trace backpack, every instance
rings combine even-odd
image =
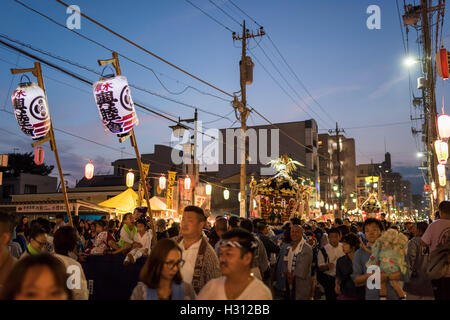
[[[450,241],[446,245],[433,251],[430,255],[426,273],[429,278],[434,280],[439,279],[445,277],[449,269],[450,259]]]

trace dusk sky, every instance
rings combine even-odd
[[[291,75],[267,37],[262,38],[260,44],[281,72],[309,106],[300,100],[272,66],[253,39],[249,45],[251,51],[298,103],[293,102],[278,86],[254,58],[254,83],[247,87],[247,102],[274,123],[306,120],[314,117],[318,123],[320,133],[334,127],[336,120],[356,142],[357,163],[382,162],[386,148],[392,155],[393,166],[414,183],[413,193],[421,192],[420,172],[417,168],[420,162],[416,155],[422,144],[414,140],[411,131],[408,70],[403,63],[405,55],[395,0],[314,0],[233,0],[235,4],[260,23],[312,95],[328,113],[323,112]],[[79,0],[67,3],[78,5],[81,11],[167,60],[230,93],[239,91],[239,63],[241,52],[240,43],[233,43],[231,33],[184,0],[148,1],[108,1]],[[96,160],[96,174],[112,172],[111,162],[121,157],[120,148],[124,147],[124,157],[131,157],[132,149],[129,142],[120,144],[115,136],[102,128],[90,86],[43,65],[43,70],[52,120],[55,127],[117,149],[113,150],[56,131],[56,138],[64,171],[71,174],[69,187],[84,176],[83,168],[88,159]],[[0,5],[1,37],[6,36],[101,72],[96,60],[111,58],[110,52],[55,24],[11,0],[3,0]],[[227,128],[236,120],[230,103],[189,89],[177,96],[165,91],[152,72],[121,58],[121,68],[129,83],[220,115],[227,115],[231,121],[199,111],[199,118],[205,122],[217,121],[204,125],[210,128]],[[201,90],[231,100],[226,96],[187,76],[82,18],[79,32],[153,69],[171,92],[181,92],[189,84]],[[19,82],[20,76],[12,76],[9,69],[15,66],[22,68],[32,67],[32,60],[0,45],[0,109],[13,112],[9,96]],[[136,133],[141,153],[152,153],[154,144],[168,144],[171,135],[170,122],[137,109],[140,122]],[[32,151],[30,138],[22,133],[13,115],[0,111],[0,153]],[[175,117],[193,118],[193,109],[132,88],[132,96],[135,101],[163,111]],[[64,25],[67,19],[66,8],[52,0],[22,1]],[[239,35],[243,28],[207,0],[189,0]],[[92,81],[98,80],[98,75],[23,47],[28,51],[74,72]],[[368,7],[374,3],[381,8],[381,30],[369,30],[366,25]],[[244,20],[243,14],[227,0],[213,1],[238,21]],[[416,30],[410,29],[409,44],[413,55],[417,53]],[[411,69],[412,86],[417,96],[416,81],[421,68],[417,65]],[[249,125],[267,124],[255,114],[249,118]],[[442,84],[438,79],[437,92],[438,110],[441,110]],[[444,24],[443,45],[449,48],[450,34]],[[248,29],[256,31],[260,28],[245,16]],[[53,154],[46,148],[46,163],[54,164]]]

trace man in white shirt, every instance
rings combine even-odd
[[[203,235],[202,230],[206,222],[206,217],[202,208],[194,206],[187,206],[184,210],[180,228],[180,236],[175,238],[182,250],[182,257],[185,262],[180,271],[183,278],[183,281],[192,285],[197,294],[209,280],[220,277],[220,270],[219,261],[213,247],[208,243],[208,239]]]
[[[235,228],[222,235],[222,244],[220,250],[220,264],[223,277],[211,280],[207,283],[197,296],[197,300],[272,300],[272,295],[270,290],[262,281],[251,275],[251,267],[254,253],[257,246],[256,240],[252,234],[245,230],[240,228]]]
[[[335,287],[336,265],[337,259],[345,255],[342,248],[342,243],[340,243],[341,236],[340,231],[336,228],[332,228],[328,234],[328,239],[329,243],[324,246],[318,253],[318,265],[319,269],[318,278],[319,283],[323,286],[325,290],[326,300],[336,300],[337,296],[335,292]]]

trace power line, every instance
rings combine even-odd
[[[158,72],[160,75],[178,83],[180,83],[186,86],[182,91],[176,93],[168,89],[164,84],[159,78],[155,70],[139,62],[134,60],[123,54],[118,53],[118,55],[127,60],[148,70],[152,72],[155,77],[164,89],[171,94],[178,95],[183,93],[190,89],[194,90],[201,94],[211,96],[221,100],[229,102],[230,101],[221,97],[201,90],[191,85],[185,83],[179,80],[175,79],[160,72]],[[118,52],[114,50],[101,43],[78,32],[73,29],[69,29],[66,25],[60,23],[48,16],[36,10],[17,0],[14,0],[18,3],[27,9],[39,15],[62,28],[71,32],[82,38],[95,44],[111,52]]]
[[[136,43],[128,39],[127,37],[123,36],[109,28],[92,18],[77,10],[74,10],[82,16],[93,23],[107,31],[118,37],[139,49],[167,64],[178,70],[195,79],[224,94],[230,96],[228,97],[233,97],[233,95],[213,85],[206,81],[201,79],[194,75],[159,56]],[[59,3],[69,9],[69,5],[60,0],[55,1]],[[14,0],[17,1],[19,0]]]
[[[295,100],[278,81],[274,77],[267,69],[262,63],[254,54],[252,51],[249,51],[251,55],[261,66],[265,71],[280,88],[294,103],[295,104],[310,117],[313,118],[315,118],[313,116],[302,107],[300,105],[299,106]]]
[[[28,48],[32,50],[51,57],[82,69],[97,75],[101,75],[101,73],[93,69],[70,60],[53,54],[42,49],[36,48],[29,44],[27,44],[15,39],[13,39],[5,35],[0,33],[0,37],[7,39],[12,42],[19,44]],[[137,86],[130,82],[129,86],[136,89],[161,98],[181,105],[193,109],[197,109],[202,112],[219,118],[227,120],[231,122],[233,121],[225,116],[214,113],[203,108],[186,103],[175,99],[170,97],[165,96],[156,92]]]
[[[258,23],[246,13],[235,4],[234,3],[233,1],[229,0],[230,3],[234,6],[246,16],[256,24],[260,27],[263,27]]]
[[[207,0],[216,7],[227,16],[235,22],[240,26],[242,27],[242,24],[239,22],[224,10],[214,2],[211,0]]]
[[[324,123],[328,123],[327,121],[323,120],[323,118],[313,110],[292,86],[287,80],[284,76],[276,66],[272,60],[267,54],[265,50],[263,48],[258,42],[257,45],[260,48],[264,55],[269,61],[281,77],[286,83],[290,88],[296,95],[299,99],[301,99],[304,104]],[[301,109],[304,111],[305,111],[302,107]],[[298,105],[297,102],[296,105]]]
[[[233,33],[233,31],[222,23],[220,22],[216,19],[207,13],[199,7],[194,4],[190,1],[188,0],[184,0],[194,7],[203,13],[211,19],[223,27],[230,32]]]
[[[330,115],[326,110],[314,97],[309,91],[301,80],[297,74],[290,65],[285,58],[274,42],[271,38],[269,34],[266,32],[266,34],[269,40],[288,68],[296,80],[297,80],[304,90],[316,104],[317,104],[324,114],[326,114],[328,118],[332,121],[332,123],[336,122],[334,118],[330,116]],[[257,25],[261,27],[263,26],[257,22],[233,2],[234,1],[229,0],[229,2],[250,19]]]

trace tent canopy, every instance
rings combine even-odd
[[[103,207],[112,208],[122,213],[133,212],[138,205],[138,196],[136,192],[132,188],[128,188],[128,189],[114,197],[100,203],[98,205]],[[151,210],[158,211],[166,210],[167,207],[165,198],[155,196],[150,199]],[[143,206],[147,206],[146,201],[143,201]]]

